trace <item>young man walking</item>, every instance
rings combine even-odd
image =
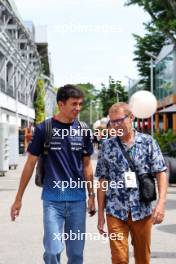
[[[162,154],[158,145],[151,136],[135,131],[132,124],[134,118],[128,104],[124,103],[116,103],[109,109],[110,127],[117,131],[121,129],[124,133],[120,138],[112,137],[104,142],[99,157],[96,170],[96,175],[99,179],[100,183],[100,187],[98,190],[98,228],[100,233],[104,234],[104,225],[105,221],[104,210],[106,207],[106,214],[109,236],[113,235],[113,239],[110,239],[110,243],[112,259],[112,264],[129,264],[128,237],[130,232],[134,249],[135,264],[150,264],[150,255],[151,233],[152,224],[160,224],[164,218],[167,185],[166,166]],[[140,177],[147,174],[156,176],[159,196],[155,207],[152,212],[151,202],[144,202],[140,197],[141,191],[138,182]],[[129,163],[122,150],[122,145],[136,168],[132,172]],[[118,239],[119,237],[124,239]]]
[[[88,182],[87,186],[89,198],[88,201],[88,209],[91,215],[94,215],[95,211],[93,183],[93,174],[91,161],[90,157],[93,152],[92,140],[90,135],[82,136],[80,132],[80,124],[77,118],[83,103],[83,93],[76,87],[72,85],[67,85],[58,89],[57,97],[57,101],[60,113],[52,119],[52,136],[50,142],[50,147],[45,162],[45,170],[42,193],[43,207],[44,241],[44,245],[45,251],[43,256],[45,264],[60,264],[60,256],[64,247],[63,240],[65,239],[67,258],[68,256],[68,264],[83,264],[84,235],[80,238],[79,233],[85,234],[86,207],[86,182]],[[11,208],[11,216],[13,222],[19,214],[22,204],[22,198],[25,190],[31,177],[38,158],[44,152],[45,132],[45,123],[43,122],[36,127],[33,139],[28,147],[28,157],[22,173],[19,188],[14,202]],[[78,235],[76,239],[71,239],[71,234]],[[74,135],[70,133],[71,129],[74,129]],[[70,184],[74,182],[74,189]],[[80,183],[85,183],[81,185]]]

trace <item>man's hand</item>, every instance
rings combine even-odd
[[[91,217],[95,215],[96,214],[95,201],[94,197],[92,196],[90,196],[88,200],[88,212],[90,216]]]
[[[99,231],[100,234],[103,235],[107,234],[108,233],[104,231],[104,227],[105,221],[104,213],[98,213],[98,223],[97,227]]]
[[[38,157],[31,154],[29,154],[27,160],[23,169],[22,175],[20,179],[20,182],[17,194],[14,202],[11,208],[11,217],[12,221],[15,221],[16,217],[19,216],[20,210],[22,205],[21,200],[22,202],[22,197],[26,188],[33,173],[34,168],[36,163],[38,159]]]
[[[20,210],[22,206],[22,205],[21,201],[15,201],[12,206],[11,209],[11,220],[14,221],[15,221],[17,216],[19,216]]]
[[[157,205],[156,206],[153,210],[152,216],[152,220],[153,224],[159,224],[163,221],[165,213],[165,202],[161,201],[158,201]]]

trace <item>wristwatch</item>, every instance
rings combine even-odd
[[[93,196],[95,199],[95,193],[93,192],[92,192],[88,193],[89,198],[91,196]]]

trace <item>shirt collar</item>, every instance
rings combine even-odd
[[[142,140],[141,133],[139,132],[135,129],[134,128],[135,136],[134,142],[130,147],[130,148],[136,144],[134,143],[140,143],[138,144],[142,143]],[[112,141],[114,144],[118,144],[116,137],[113,137],[109,139],[111,143]],[[123,145],[128,146],[126,144]]]
[[[134,141],[130,146],[126,145],[128,144],[122,143],[124,146],[128,148],[132,148],[136,143],[142,143],[141,133],[139,133],[135,128],[134,130],[134,134],[135,132],[134,137]]]

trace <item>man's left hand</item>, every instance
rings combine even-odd
[[[153,210],[152,216],[152,220],[153,224],[159,224],[163,221],[165,213],[165,202],[161,201],[158,201],[156,206]]]

